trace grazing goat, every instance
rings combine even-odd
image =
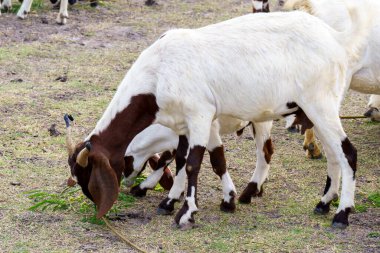
[[[185,202],[175,217],[175,222],[184,229],[194,224],[194,215],[197,210],[197,179],[204,153],[211,138],[213,120],[224,115],[248,121],[258,122],[269,121],[293,114],[308,128],[314,125],[328,154],[328,168],[336,174],[343,174],[342,196],[332,225],[346,228],[350,211],[354,204],[356,161],[356,150],[347,137],[339,119],[340,104],[347,89],[347,69],[350,58],[354,57],[365,39],[370,12],[364,17],[353,9],[354,26],[344,32],[337,32],[317,18],[302,12],[258,14],[250,14],[197,29],[179,29],[168,31],[140,55],[123,80],[111,102],[93,130],[82,143],[70,147],[69,160],[72,176],[76,177],[83,192],[97,205],[97,217],[101,217],[110,209],[117,197],[122,174],[125,169],[124,154],[134,137],[153,123],[161,124],[172,129],[187,144],[185,153],[187,158],[178,174],[182,179],[186,169],[188,184]],[[320,203],[330,203],[339,189],[331,187]]]
[[[364,115],[376,121],[380,121],[380,68],[380,2],[375,0],[365,0],[361,1],[349,0],[288,0],[286,1],[279,1],[279,5],[281,5],[283,10],[301,10],[307,12],[320,18],[336,30],[343,30],[350,26],[351,22],[346,4],[364,5],[367,9],[371,9],[374,13],[375,18],[370,32],[368,41],[365,46],[364,50],[360,52],[352,67],[352,79],[350,85],[350,89],[369,94],[373,93],[378,95],[372,95],[368,104],[369,109]],[[321,152],[316,142],[313,130],[311,129],[306,131],[304,142],[304,148],[308,157],[313,158],[317,158],[321,157]]]

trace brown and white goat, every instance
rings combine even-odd
[[[307,126],[314,125],[319,131],[323,145],[328,153],[328,169],[337,172],[341,171],[343,177],[341,201],[333,221],[333,226],[342,227],[348,226],[348,216],[354,204],[356,161],[356,150],[350,142],[342,127],[339,117],[340,104],[347,89],[347,68],[350,60],[366,38],[367,22],[371,15],[361,16],[354,9],[353,14],[355,26],[342,33],[338,33],[319,19],[302,12],[276,13],[247,15],[197,29],[185,29],[171,30],[162,36],[139,56],[118,88],[114,97],[94,129],[84,141],[70,148],[69,161],[72,175],[76,177],[84,193],[96,203],[99,218],[103,216],[112,206],[118,195],[120,180],[125,167],[124,154],[134,137],[154,122],[170,128],[188,142],[184,164],[177,176],[187,173],[188,183],[185,203],[174,218],[179,227],[191,227],[194,222],[194,215],[197,210],[197,186],[198,176],[204,153],[209,142],[213,120],[223,115],[254,122],[268,121],[292,114],[302,117]],[[337,194],[337,187],[331,187],[321,200],[325,208]]]

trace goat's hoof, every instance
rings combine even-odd
[[[288,128],[287,127],[288,132],[293,133],[298,133],[299,131],[299,130],[296,126],[292,126]]]
[[[12,6],[11,5],[9,6],[4,6],[6,5],[2,6],[2,9],[6,12],[8,12],[12,10]]]
[[[371,118],[372,121],[380,121],[380,114],[379,109],[372,107],[365,113],[364,112],[364,116],[368,118]]]
[[[324,204],[324,203],[320,201],[317,205],[314,210],[314,214],[320,215],[324,215],[329,213],[330,209],[330,203]]]
[[[337,222],[333,222],[332,225],[333,228],[342,229],[346,229],[348,226],[348,224]]]
[[[251,202],[251,196],[247,196],[242,194],[239,198],[239,200],[238,198],[239,203],[244,204],[250,204]]]
[[[29,13],[25,11],[17,14],[18,19],[24,20],[27,16],[28,14]]]
[[[157,212],[158,215],[172,215],[174,212],[174,210],[171,211],[166,209],[161,209],[163,208],[158,207],[156,212]]]
[[[146,188],[142,189],[141,190],[140,185],[136,185],[138,186],[134,186],[131,190],[130,192],[133,196],[138,197],[145,197],[148,189]]]
[[[232,198],[230,202],[225,202],[223,199],[220,205],[220,210],[227,213],[234,213],[236,210],[236,205],[233,199]]]
[[[307,145],[306,154],[307,152],[307,157],[311,159],[320,159],[322,158],[322,154],[319,149],[318,147],[317,149],[313,143],[309,143],[311,144]],[[304,148],[305,150],[305,145]]]
[[[181,230],[181,231],[185,231],[195,228],[199,227],[198,226],[197,224],[190,222],[182,224],[175,224],[177,228]]]
[[[258,190],[257,183],[255,182],[250,182],[244,190],[240,196],[238,200],[239,200],[239,203],[246,204],[252,203],[251,202],[251,198],[254,197],[262,197],[263,193],[263,187],[262,185],[260,190]]]
[[[174,206],[175,202],[177,202],[180,200],[172,199],[167,197],[163,200],[162,200],[157,209],[157,214],[160,215],[170,215],[174,213]]]
[[[345,229],[349,224],[348,220],[348,216],[351,211],[351,208],[346,208],[345,210],[341,210],[340,212],[335,214],[334,219],[333,217],[332,227],[341,229]]]

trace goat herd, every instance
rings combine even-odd
[[[313,128],[324,148],[327,159],[327,178],[324,193],[313,212],[324,214],[329,213],[331,201],[338,198],[340,180],[342,176],[342,187],[340,201],[332,223],[333,227],[346,228],[349,223],[349,214],[354,206],[355,176],[357,161],[356,150],[343,130],[339,117],[340,105],[348,88],[372,95],[369,103],[370,109],[366,114],[374,119],[379,119],[380,94],[380,3],[376,0],[279,0],[279,6],[289,12],[257,13],[269,11],[268,0],[252,0],[254,13],[196,29],[177,29],[168,31],[142,53],[127,73],[103,115],[87,138],[75,145],[71,137],[71,119],[66,114],[68,160],[71,170],[72,179],[80,185],[84,194],[97,205],[97,218],[105,215],[117,199],[121,179],[125,176],[128,187],[132,185],[135,178],[149,161],[154,171],[146,180],[131,190],[134,195],[143,196],[160,181],[165,188],[170,189],[168,196],[158,205],[159,214],[171,214],[185,189],[187,177],[187,189],[183,206],[176,214],[175,221],[181,229],[194,226],[194,215],[197,210],[197,187],[198,175],[205,150],[209,152],[213,170],[220,178],[223,190],[223,197],[220,210],[234,213],[237,191],[227,170],[221,135],[241,131],[247,127],[252,129],[256,140],[256,168],[246,187],[237,200],[242,203],[250,203],[252,197],[259,196],[263,193],[263,184],[268,176],[270,162],[273,149],[270,134],[273,120],[284,117],[290,125],[301,125],[301,133]],[[62,0],[57,22],[65,24],[67,16],[67,0]],[[30,11],[31,0],[25,0],[17,16],[23,18]],[[177,170],[174,179],[166,166],[174,160]],[[2,6],[9,6],[10,0],[5,0]]]

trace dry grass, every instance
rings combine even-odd
[[[68,112],[75,116],[76,124],[74,135],[78,140],[90,132],[112,97],[118,84],[141,51],[167,30],[174,27],[197,27],[250,12],[250,1],[231,1],[160,0],[157,7],[145,7],[142,0],[108,2],[98,9],[72,7],[68,26],[58,26],[54,24],[56,13],[45,9],[32,13],[27,20],[21,21],[7,14],[1,16],[0,45],[0,134],[0,252],[133,252],[103,226],[80,222],[82,215],[71,211],[32,213],[26,209],[33,204],[23,193],[37,188],[50,192],[60,192],[69,173],[64,145],[64,134],[57,137],[51,137],[47,130],[55,122],[59,131],[64,133],[63,113]],[[207,156],[200,174],[199,202],[200,210],[196,217],[199,228],[185,232],[172,228],[173,217],[156,216],[155,210],[164,193],[152,192],[145,198],[139,199],[126,212],[140,213],[139,218],[133,218],[113,224],[133,241],[151,251],[166,252],[379,252],[380,210],[369,203],[368,196],[379,191],[380,159],[380,125],[363,120],[346,120],[343,126],[359,152],[356,200],[357,205],[365,207],[367,211],[351,215],[351,226],[343,231],[330,228],[332,214],[324,217],[314,215],[312,211],[322,192],[326,174],[326,160],[310,161],[303,156],[301,136],[287,133],[283,127],[285,122],[277,122],[273,131],[275,150],[269,180],[265,185],[264,198],[255,199],[251,205],[239,205],[236,214],[227,214],[220,212],[221,186],[217,177],[213,174]],[[254,144],[249,138],[249,133],[245,133],[244,138],[237,140],[232,136],[224,136],[229,169],[240,194],[252,173],[255,160]],[[343,106],[343,114],[362,114],[369,96],[350,92]],[[59,76],[67,76],[67,82],[54,81]],[[42,24],[41,17],[49,19],[49,24]],[[10,185],[19,181],[19,186]]]

